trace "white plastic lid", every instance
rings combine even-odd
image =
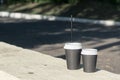
[[[84,55],[97,55],[97,49],[82,49],[82,50],[81,54]]]
[[[82,47],[81,43],[73,42],[69,43],[65,43],[64,49],[82,49]]]

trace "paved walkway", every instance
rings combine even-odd
[[[2,41],[25,48],[31,49],[37,51],[56,57],[65,59],[63,47],[65,42],[69,42],[70,40],[70,22],[54,21],[41,21],[31,20],[25,21],[27,20],[21,20],[4,18],[0,18],[0,41]],[[97,67],[100,69],[102,69],[110,71],[116,73],[120,73],[120,62],[119,64],[120,58],[120,26],[108,26],[89,24],[77,23],[73,23],[73,28],[74,26],[73,33],[73,41],[77,41],[82,42],[83,46],[89,48],[97,48],[99,51],[99,55]]]
[[[67,70],[66,65],[66,61],[62,59],[56,58],[36,52],[31,50],[25,49],[18,47],[2,42],[0,42],[0,70],[2,70],[14,76],[11,76],[7,74],[2,72],[2,74],[1,73],[0,71],[0,80],[19,80],[17,78],[24,80],[120,80],[120,75],[112,73],[102,70],[100,70],[94,73],[87,73],[83,72],[82,68],[78,70]],[[4,75],[5,77],[3,78],[3,76],[1,75]],[[16,78],[14,77],[18,77]],[[7,78],[5,79],[4,78]]]

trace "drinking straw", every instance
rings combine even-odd
[[[71,41],[72,43],[73,31],[73,18],[71,14]]]

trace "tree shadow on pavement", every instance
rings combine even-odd
[[[56,43],[63,42],[65,41],[64,28],[66,26],[63,26],[67,24],[65,23],[60,22],[46,21],[36,21],[38,22],[34,21],[36,22],[28,22],[12,23],[0,23],[0,37],[1,35],[0,41],[4,41],[9,43],[12,44],[26,48],[31,48],[38,45],[47,44],[52,44]]]
[[[25,48],[31,49],[36,48],[37,48],[38,45],[40,47],[44,45],[49,45],[51,51],[52,50],[53,50],[51,53],[54,51],[54,53],[58,54],[60,52],[61,54],[61,51],[55,51],[56,47],[51,47],[55,44],[59,44],[59,45],[63,44],[67,42],[70,42],[70,22],[54,21],[46,21],[38,20],[40,21],[35,20],[25,21],[26,20],[21,21],[17,20],[17,19],[12,22],[10,22],[5,19],[5,22],[2,22],[2,20],[0,20],[0,41],[1,41],[18,46]],[[91,41],[93,41],[93,43],[88,44],[91,45],[89,46],[94,45],[101,43],[105,43],[107,44],[98,45],[94,47],[92,47],[100,50],[104,50],[110,48],[114,46],[119,46],[120,44],[120,26],[111,26],[99,25],[87,23],[73,23],[73,41],[78,41],[84,43]],[[109,39],[116,39],[119,41],[112,41],[109,43],[101,41],[103,40],[107,40]],[[63,54],[55,57],[60,58],[65,59],[65,55],[64,56]],[[117,56],[117,59],[119,59],[119,58],[118,54],[113,54]],[[58,46],[56,46],[58,47],[60,47],[56,49],[63,48]],[[50,53],[49,51],[46,53]],[[120,72],[120,71],[116,70],[118,72]],[[103,57],[106,56],[105,54]],[[46,49],[43,50],[46,51]],[[116,50],[119,51],[119,50],[120,49]],[[109,57],[112,58],[112,57],[113,56]],[[104,59],[106,59],[105,57]],[[117,69],[116,67],[115,69]]]
[[[26,48],[32,48],[38,45],[51,44],[62,43],[69,42],[70,40],[70,24],[69,22],[55,21],[25,21],[17,22],[17,19],[16,22],[0,23],[0,41],[4,41],[8,43],[12,44]],[[86,41],[95,40],[99,42],[99,39],[119,38],[120,38],[120,27],[118,26],[113,26],[107,27],[102,25],[98,25],[87,23],[88,24],[80,23],[74,23],[73,26],[74,26],[73,31],[73,41],[82,41],[82,42]],[[118,45],[120,43],[118,42],[116,43],[111,43],[110,45],[104,46],[106,47],[110,47],[114,45]],[[104,47],[99,47],[97,48],[101,49]]]

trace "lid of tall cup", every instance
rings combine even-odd
[[[65,43],[64,49],[82,49],[82,44],[77,42],[73,42],[69,43]]]
[[[81,54],[84,55],[97,55],[97,51],[99,50],[95,49],[82,49],[82,50]]]

